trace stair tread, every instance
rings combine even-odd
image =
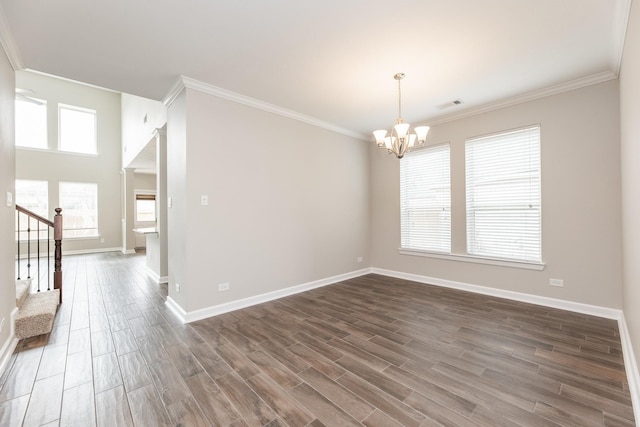
[[[16,280],[16,306],[19,307],[24,303],[30,292],[31,280]]]
[[[45,334],[51,332],[59,300],[59,290],[53,290],[29,294],[26,300],[19,309],[15,321],[15,333],[17,338],[21,339],[33,336]]]

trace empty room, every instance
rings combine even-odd
[[[0,426],[515,426],[634,426],[640,414],[640,378],[636,356],[640,351],[640,55],[640,6],[632,0],[455,1],[247,2],[199,1],[111,2],[0,0],[0,194],[4,202],[0,217]]]

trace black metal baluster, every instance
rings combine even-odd
[[[27,272],[28,274],[27,279],[31,279],[30,273],[31,261],[31,236],[30,234],[31,230],[30,226],[31,218],[32,217],[28,216],[27,235],[27,239],[28,243],[27,248],[27,267],[28,271]]]
[[[41,274],[40,265],[40,222],[38,219],[37,224],[37,287],[39,293],[40,291]]]
[[[48,226],[47,229],[47,290],[50,291],[50,280],[51,276],[50,267],[50,261],[51,257],[50,252],[50,233],[51,227]]]
[[[20,226],[20,212],[17,212],[17,230],[18,228],[17,235],[17,256],[18,262],[17,260],[18,265],[17,280],[20,280],[21,270],[20,251],[21,239],[20,237],[21,233]]]

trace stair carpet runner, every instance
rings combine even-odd
[[[18,313],[15,320],[15,338],[22,339],[44,334],[51,332],[59,301],[59,290],[46,291],[31,293],[31,279],[16,280],[16,305],[18,308]]]

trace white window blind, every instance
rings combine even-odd
[[[401,248],[450,253],[451,248],[451,208],[450,185],[450,148],[448,143],[408,153],[400,162],[400,193],[401,215]]]
[[[536,126],[468,140],[465,147],[466,155],[466,184],[467,252],[471,255],[516,260],[528,262],[541,262],[541,206],[540,161],[540,127]]]

